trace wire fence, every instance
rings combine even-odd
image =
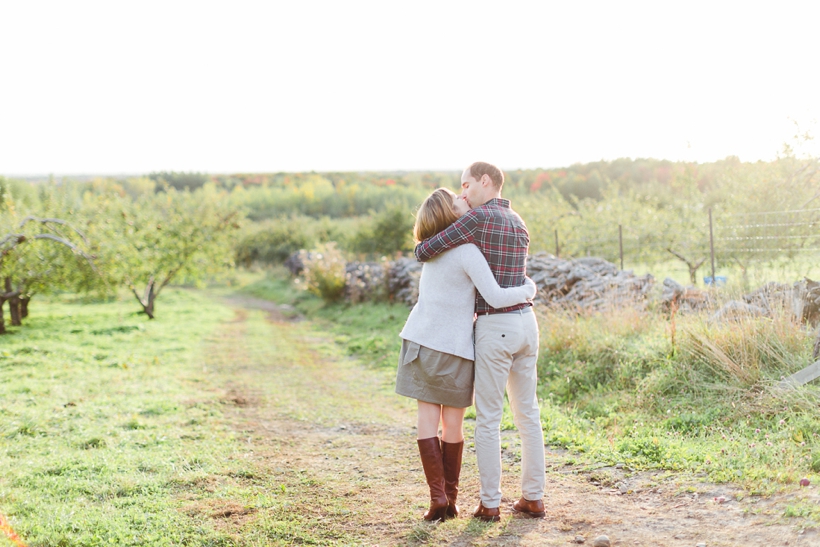
[[[740,274],[746,281],[754,271],[762,275],[799,276],[820,275],[820,208],[798,210],[728,213],[705,210],[703,216],[669,222],[657,227],[621,224],[607,226],[591,237],[575,232],[564,234],[554,229],[555,248],[549,250],[557,256],[572,258],[583,256],[597,256],[607,259],[622,268],[647,267],[663,265],[665,270],[672,270],[696,284],[702,279],[705,284],[723,281],[727,274]]]

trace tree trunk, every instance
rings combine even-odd
[[[145,313],[148,315],[149,319],[154,319],[154,306],[156,297],[158,293],[155,290],[155,285],[153,277],[152,277],[148,287],[148,290],[146,294],[146,304],[144,308]]]
[[[740,268],[742,275],[742,284],[744,292],[750,291],[750,286],[748,277],[747,272],[747,266],[735,257],[732,258]]]
[[[144,306],[144,312],[148,315],[149,319],[154,319],[154,304],[156,296],[152,289],[149,295],[149,300],[147,306]]]
[[[6,276],[5,281],[5,288],[10,310],[11,324],[13,326],[21,326],[20,307],[20,303],[19,292],[13,292],[11,278]]]
[[[156,296],[154,289],[155,285],[153,275],[149,281],[145,292],[144,297],[140,297],[135,288],[132,285],[132,291],[138,301],[142,307],[145,314],[148,315],[149,319],[154,319],[154,303]]]
[[[20,312],[20,301],[19,297],[15,296],[8,300],[9,304],[11,323],[12,326],[22,326],[22,320]]]
[[[820,328],[818,328],[816,336],[813,347],[813,359],[818,359],[820,356]],[[0,328],[2,328],[2,319],[0,316]],[[0,312],[2,311],[0,308]]]
[[[670,247],[666,250],[672,254],[687,265],[689,271],[690,279],[692,285],[697,285],[697,271],[702,265],[705,262],[706,258],[700,259],[702,260],[696,262],[687,258],[671,249]],[[715,280],[712,280],[712,284],[715,285]]]
[[[3,308],[5,304],[6,299],[1,295],[0,296],[0,335],[5,334],[6,334],[4,318],[4,313]]]
[[[20,314],[22,320],[28,317],[28,305],[31,298],[29,295],[29,297],[21,298],[20,301]]]

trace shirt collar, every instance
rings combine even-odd
[[[506,199],[502,198],[493,198],[489,200],[483,205],[488,206],[492,206],[506,208],[510,208],[510,201]]]

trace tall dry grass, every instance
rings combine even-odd
[[[684,398],[693,409],[725,405],[733,413],[764,411],[786,406],[804,409],[813,415],[820,415],[818,400],[811,401],[820,390],[810,385],[798,390],[785,391],[776,387],[779,381],[810,364],[813,329],[794,320],[788,310],[776,311],[772,317],[736,317],[730,321],[716,322],[710,319],[723,302],[715,302],[715,308],[696,313],[676,314],[658,308],[647,311],[614,307],[606,312],[580,313],[575,310],[546,309],[539,314],[542,356],[540,361],[539,374],[544,391],[564,402],[578,405],[579,409],[595,405],[609,395],[623,402],[629,401],[650,411],[664,398]]]
[[[633,390],[641,380],[655,368],[662,366],[669,352],[669,345],[665,337],[665,323],[656,313],[622,307],[600,312],[580,313],[576,310],[550,308],[540,313],[541,355],[539,362],[539,377],[545,392],[567,403],[572,402],[586,406],[586,399],[592,395],[615,390]]]
[[[748,388],[777,381],[810,364],[811,350],[811,332],[806,326],[795,320],[787,310],[776,310],[771,317],[759,317],[739,316],[730,321],[714,322],[706,314],[679,318],[679,348],[683,362],[688,362],[703,375],[705,380],[719,381],[735,387]]]
[[[625,339],[649,334],[659,329],[656,314],[630,307],[613,308],[600,312],[580,311],[572,309],[549,308],[539,313],[539,321],[542,350],[553,352],[575,351],[586,354],[600,350],[605,350]]]

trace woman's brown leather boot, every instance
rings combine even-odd
[[[449,502],[445,493],[444,468],[440,442],[438,437],[417,440],[422,463],[427,482],[429,487],[431,500],[429,509],[425,513],[423,518],[428,521],[445,520]]]
[[[442,441],[441,446],[443,464],[445,488],[445,494],[448,500],[447,517],[452,518],[458,517],[459,509],[456,505],[464,442],[454,443],[449,443]]]

